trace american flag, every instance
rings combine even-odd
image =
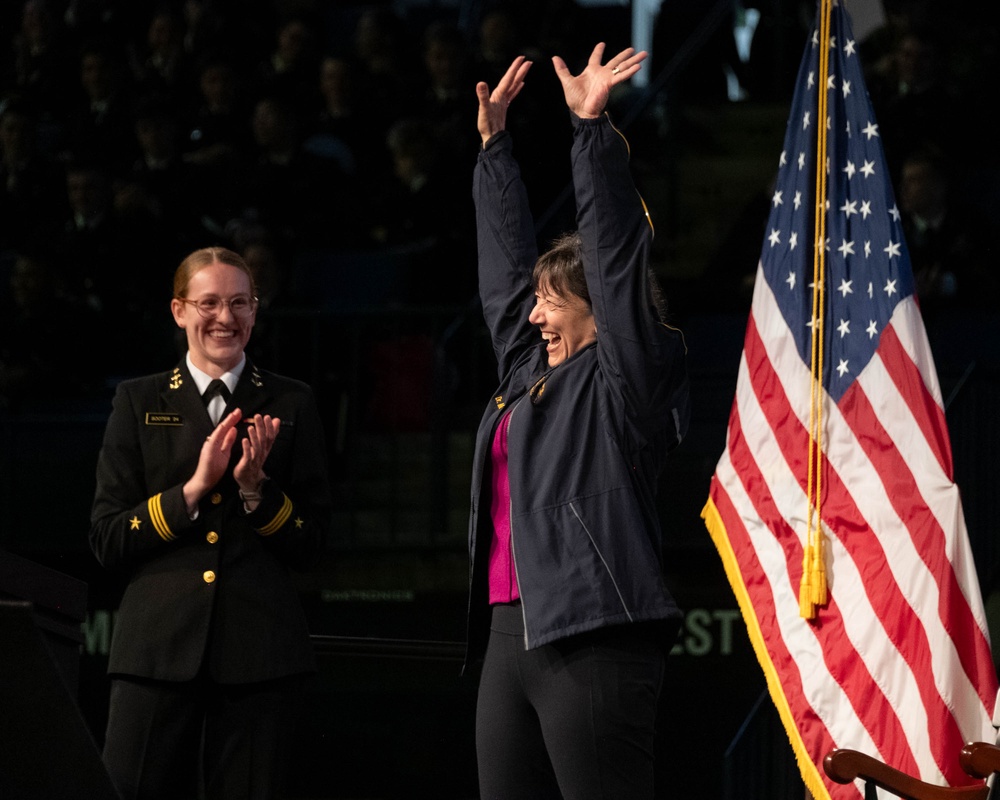
[[[981,595],[957,488],[940,388],[914,291],[914,281],[880,137],[845,8],[820,0],[815,31],[805,48],[781,155],[758,269],[725,450],[717,466],[703,516],[724,564],[807,787],[815,798],[859,798],[862,788],[833,784],[821,771],[822,758],[835,746],[861,750],[926,781],[953,786],[974,783],[959,767],[958,755],[965,741],[995,739],[991,721],[997,689]],[[816,541],[820,570],[804,570],[813,586],[824,581],[829,590],[800,605],[804,553]],[[820,530],[811,511],[810,497],[818,498]]]

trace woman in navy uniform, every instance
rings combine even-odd
[[[583,72],[574,76],[560,57],[553,58],[573,125],[572,165],[578,227],[538,258],[534,227],[506,123],[507,108],[521,90],[531,64],[519,56],[492,92],[484,82],[477,85],[482,146],[475,172],[480,295],[498,363],[500,383],[480,423],[473,467],[470,551],[472,555],[468,666],[482,660],[476,728],[479,783],[482,800],[604,800],[653,798],[655,721],[665,662],[681,613],[663,584],[662,538],[655,497],[663,462],[686,432],[689,401],[683,336],[665,323],[657,288],[648,267],[652,228],[628,169],[628,147],[604,111],[612,87],[636,74],[646,54],[628,48],[602,64],[604,44],[596,46]]]
[[[190,254],[176,270],[171,308],[175,322],[187,334],[186,358],[170,371],[122,382],[117,388],[97,467],[97,485],[91,520],[90,544],[100,563],[125,581],[107,669],[112,678],[104,761],[123,798],[271,798],[280,788],[291,692],[302,677],[316,670],[306,619],[291,575],[310,566],[322,550],[330,509],[326,454],[320,419],[312,391],[306,384],[259,369],[243,353],[254,325],[257,303],[252,273],[240,255],[222,248],[206,248]]]

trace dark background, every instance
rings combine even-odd
[[[336,505],[333,535],[322,563],[299,580],[322,668],[303,701],[291,792],[295,798],[475,798],[474,677],[460,677],[467,581],[466,535],[468,476],[475,425],[496,376],[493,358],[475,299],[470,187],[476,146],[474,82],[492,76],[517,52],[530,52],[537,63],[511,120],[543,243],[573,222],[566,196],[569,126],[548,59],[555,52],[577,66],[599,39],[613,52],[629,40],[629,8],[548,0],[496,3],[224,2],[167,3],[188,35],[177,82],[153,71],[148,33],[156,3],[63,0],[46,4],[4,3],[0,21],[3,88],[0,122],[24,107],[35,158],[29,173],[5,162],[0,234],[0,549],[76,580],[86,591],[79,665],[68,686],[95,746],[99,746],[107,710],[106,660],[119,589],[99,570],[86,545],[96,460],[114,386],[123,377],[170,368],[182,352],[168,315],[172,270],[188,250],[216,242],[256,253],[268,292],[250,348],[263,366],[311,382],[321,400]],[[812,4],[773,1],[730,5],[665,2],[657,22],[647,90],[635,86],[612,98],[612,111],[631,142],[634,171],[656,227],[654,266],[688,341],[694,412],[690,434],[662,477],[667,581],[687,614],[663,691],[659,768],[664,797],[801,797],[802,789],[734,601],[700,514],[724,439],[773,174]],[[893,164],[931,139],[950,156],[952,192],[968,237],[996,210],[996,156],[971,119],[982,75],[995,74],[996,20],[975,15],[960,1],[943,18],[919,3],[886,3],[887,24],[864,40],[870,87]],[[1000,352],[992,283],[967,283],[959,265],[962,293],[922,300],[945,398],[958,482],[984,594],[991,609],[998,553],[991,527],[999,512],[993,475]],[[237,71],[241,101],[228,158],[213,162],[201,148],[197,74],[218,53]],[[974,43],[937,60],[937,90],[910,106],[893,97],[901,33],[929,21],[949,40]],[[116,53],[124,111],[118,130],[88,128],[79,56],[96,39]],[[83,239],[73,228],[67,177],[84,163],[108,181],[106,239]],[[294,171],[276,167],[252,122],[260,101],[277,96],[295,109]],[[142,167],[135,126],[153,118],[171,120],[178,166],[169,179]],[[323,115],[318,76],[325,54],[350,65],[358,92],[342,118]],[[394,11],[397,28],[383,29],[397,66],[377,76],[357,34],[371,11]],[[457,76],[458,99],[432,93],[425,37],[440,21],[452,26],[440,35]],[[281,32],[292,17],[307,21],[302,71],[274,69]],[[739,58],[731,32],[750,10],[760,14],[749,58]],[[54,38],[45,58],[35,43],[36,6],[47,7]],[[995,248],[976,241],[959,262],[995,271]],[[497,9],[509,13],[510,39],[488,37],[482,24]],[[36,685],[10,649],[0,656],[27,690]],[[408,185],[401,175],[417,161],[423,178]],[[6,157],[18,148],[6,137],[0,147]],[[202,11],[198,26],[183,13]]]

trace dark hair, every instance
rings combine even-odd
[[[582,249],[582,241],[579,232],[570,232],[562,235],[555,240],[547,251],[539,257],[533,270],[532,280],[535,289],[544,288],[562,297],[575,296],[585,301],[589,308],[592,304],[583,264]],[[667,306],[666,299],[658,280],[652,269],[647,269],[647,274],[650,300],[660,321],[665,322],[667,318]]]
[[[562,297],[575,296],[585,301],[589,307],[591,303],[590,295],[583,266],[582,249],[582,241],[578,231],[561,235],[554,241],[548,251],[541,255],[536,262],[532,278],[535,289],[545,288]]]

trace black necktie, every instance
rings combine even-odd
[[[213,379],[208,386],[202,396],[206,407],[213,424],[217,424],[223,413],[225,407],[228,403],[231,397],[231,393],[226,384],[220,379]],[[216,394],[224,400],[220,407],[217,406],[213,414],[211,403]]]
[[[202,396],[205,404],[208,405],[214,396],[221,395],[227,405],[231,397],[231,393],[224,381],[220,379],[213,379],[209,384]]]

